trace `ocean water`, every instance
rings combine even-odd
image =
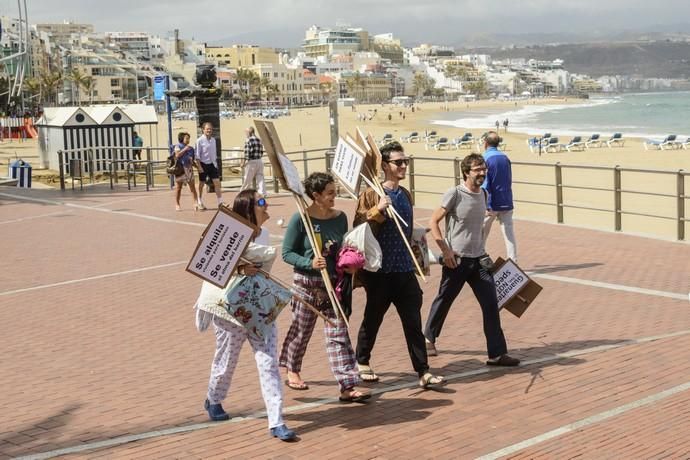
[[[514,110],[498,111],[449,112],[442,115],[442,119],[434,120],[435,124],[485,130],[495,128],[495,121],[509,118],[509,131],[540,135],[548,132],[561,135],[581,135],[588,136],[594,133],[599,133],[603,136],[609,136],[615,132],[621,132],[626,137],[638,137],[654,139],[662,139],[670,134],[676,134],[680,140],[690,136],[690,92],[666,92],[664,93],[640,93],[609,96],[596,96],[581,104],[540,105],[537,99],[536,104],[523,106]]]

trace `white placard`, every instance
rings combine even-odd
[[[522,288],[528,284],[529,278],[512,260],[508,259],[493,275],[496,288],[499,309],[514,297]]]
[[[214,217],[206,228],[186,269],[191,273],[223,289],[227,284],[239,260],[254,234],[255,228],[251,223],[226,208],[222,208]]]
[[[283,154],[277,154],[288,188],[295,193],[301,196],[305,193],[302,182],[297,169],[293,163]]]
[[[331,167],[331,171],[351,193],[357,194],[359,185],[360,175],[364,162],[364,157],[352,145],[342,138],[340,138],[336,147],[333,161]]]

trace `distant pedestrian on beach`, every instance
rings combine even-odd
[[[506,132],[507,133],[509,122],[508,118],[506,118],[503,122],[504,132]]]
[[[495,123],[495,124],[496,129],[497,133],[500,127],[500,123],[499,120],[496,120]]]
[[[222,198],[222,193],[217,162],[217,151],[215,139],[212,135],[213,133],[213,125],[209,122],[205,122],[202,127],[203,134],[196,140],[196,157],[199,169],[199,189],[198,199],[199,209],[204,210],[206,209],[203,203],[203,188],[207,180],[211,180],[214,187],[217,198],[217,205],[219,206],[223,203]]]
[[[252,188],[254,179],[256,179],[258,193],[264,195],[266,194],[262,159],[264,151],[261,141],[256,135],[253,127],[250,127],[245,130],[246,138],[244,149],[244,156],[243,163],[244,175],[241,190]]]
[[[392,119],[392,116],[389,112],[388,117],[388,118],[389,123]]]
[[[132,144],[134,148],[132,151],[132,156],[134,160],[141,160],[141,151],[142,151],[141,147],[143,147],[143,140],[138,134],[135,130],[133,133]]]
[[[494,220],[498,219],[504,237],[507,256],[517,263],[517,247],[513,224],[513,211],[512,176],[511,161],[505,154],[498,149],[501,139],[497,132],[490,131],[484,139],[485,151],[483,155],[488,168],[485,180],[482,185],[483,189],[487,191],[488,195],[486,216],[484,220],[484,231],[483,238],[486,243]]]

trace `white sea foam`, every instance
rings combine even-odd
[[[509,131],[534,135],[542,135],[548,132],[560,136],[588,136],[594,133],[599,133],[602,137],[609,136],[616,132],[622,132],[625,137],[631,137],[655,139],[662,139],[669,133],[663,132],[656,132],[655,127],[650,130],[650,126],[644,126],[620,123],[622,119],[612,116],[611,123],[597,123],[584,117],[582,121],[575,123],[559,122],[556,113],[565,111],[586,109],[599,106],[617,104],[623,100],[623,96],[608,97],[592,99],[585,103],[573,104],[527,105],[515,110],[486,114],[476,117],[465,117],[454,120],[434,120],[431,124],[462,128],[487,130],[495,128],[495,121],[502,122],[506,117],[509,121]],[[545,121],[543,115],[547,112],[549,121]],[[617,110],[627,110],[626,105]]]

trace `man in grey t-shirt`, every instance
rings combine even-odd
[[[460,163],[464,181],[445,193],[442,199],[441,206],[434,211],[430,220],[431,233],[442,252],[443,261],[442,276],[438,293],[432,304],[431,310],[424,331],[429,356],[436,356],[435,340],[440,334],[443,324],[451,306],[466,282],[470,284],[482,309],[484,333],[486,338],[488,357],[487,365],[518,366],[520,360],[507,355],[507,345],[501,326],[494,280],[492,275],[487,267],[482,266],[481,260],[485,253],[483,234],[483,225],[486,208],[486,192],[480,188],[486,177],[487,167],[483,157],[477,154],[470,154]],[[446,237],[442,235],[439,222],[445,218],[446,222]]]

